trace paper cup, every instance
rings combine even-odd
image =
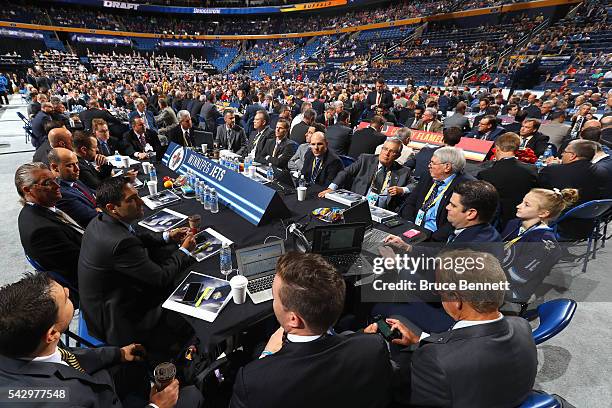
[[[128,169],[130,166],[130,160],[128,156],[122,156],[122,163],[124,168]]]
[[[255,177],[256,173],[257,170],[255,165],[252,164],[248,169],[248,174],[251,178]]]
[[[201,216],[198,214],[194,214],[190,216],[189,215],[188,220],[189,226],[193,234],[197,234],[198,233],[201,221]]]
[[[298,187],[297,190],[298,201],[305,201],[306,197],[306,193],[307,189],[306,187]]]
[[[208,149],[208,145],[206,144],[202,144],[201,147],[203,154],[206,154]]]
[[[236,275],[230,279],[229,283],[230,283],[231,290],[234,303],[241,304],[245,303],[246,299],[247,288],[248,280],[247,278],[241,275]]]
[[[173,381],[176,375],[176,366],[172,363],[168,362],[164,362],[156,366],[154,370],[154,376],[155,384],[157,391],[161,391]]]
[[[142,162],[142,165],[144,174],[148,175],[151,171],[151,164],[148,162]]]
[[[154,195],[157,194],[157,182],[155,181],[148,181],[147,184],[147,186],[149,190],[150,195]]]

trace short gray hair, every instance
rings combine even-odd
[[[445,146],[447,147],[442,147],[434,151],[433,156],[439,159],[441,163],[447,163],[451,164],[453,173],[461,173],[464,169],[466,164],[466,160],[462,149],[449,146]]]
[[[179,110],[177,114],[178,121],[180,122],[185,119],[187,118],[191,118],[190,112],[186,110]]]
[[[48,166],[41,162],[33,162],[24,164],[18,167],[15,174],[15,185],[18,193],[21,198],[20,201],[24,206],[26,202],[25,197],[23,190],[26,187],[30,187],[38,181],[33,176],[34,170],[49,170]]]
[[[403,145],[410,141],[411,135],[412,133],[410,129],[406,127],[399,129],[396,137],[400,139]]]
[[[437,110],[434,108],[433,108],[430,107],[425,109],[425,112],[429,112],[434,118],[434,120],[437,116]]]
[[[145,101],[141,98],[136,98],[134,101],[134,106],[141,104],[145,104],[146,107]]]
[[[401,139],[399,137],[395,137],[389,137],[383,144],[383,145],[386,143],[393,143],[398,145],[398,153],[401,153],[403,147],[403,143]]]

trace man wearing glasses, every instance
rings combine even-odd
[[[399,138],[389,138],[384,144],[379,155],[369,154],[361,154],[357,160],[338,174],[328,188],[319,193],[319,197],[324,197],[327,193],[340,188],[346,188],[358,194],[365,196],[371,204],[386,209],[394,211],[398,208],[401,202],[401,197],[409,191],[406,187],[409,183],[411,170],[399,164],[396,160],[400,156],[403,145]]]
[[[466,163],[463,150],[448,146],[440,148],[435,151],[429,164],[429,172],[421,178],[414,191],[408,197],[401,212],[402,217],[415,222],[418,225],[432,231],[431,241],[441,241],[445,243],[453,228],[447,218],[447,207],[455,187],[462,182],[468,180],[474,180],[471,176],[462,173]]]
[[[110,156],[114,155],[114,152],[120,150],[118,140],[114,137],[110,136],[109,129],[107,122],[103,119],[93,119],[92,124],[92,129],[95,136],[98,142],[98,149],[99,153],[105,156]]]
[[[77,267],[83,230],[76,222],[66,214],[55,207],[57,202],[61,199],[60,186],[54,175],[45,164],[38,162],[21,165],[15,173],[15,185],[23,206],[18,218],[18,225],[21,242],[27,256],[40,265],[42,269],[59,273],[69,282],[76,285],[77,279]]]

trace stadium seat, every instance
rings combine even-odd
[[[355,160],[355,159],[349,156],[343,155],[339,155],[339,156],[342,161],[344,166],[346,167],[353,163]]]
[[[568,299],[554,299],[539,305],[536,309],[526,312],[524,316],[527,320],[534,320],[536,317],[540,319],[539,325],[532,333],[536,345],[540,344],[550,339],[558,334],[566,328],[572,319],[577,308],[577,304],[574,300]]]
[[[545,393],[532,391],[532,392],[526,401],[521,404],[519,408],[561,408],[561,404],[555,399],[551,396]]]

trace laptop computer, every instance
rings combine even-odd
[[[384,239],[390,234],[387,232],[374,228],[369,205],[368,200],[364,200],[346,209],[343,213],[344,223],[364,223],[366,230],[364,235],[363,250],[374,253],[376,253],[376,249],[380,246]]]
[[[278,240],[259,245],[243,248],[236,250],[236,254],[238,269],[242,275],[248,279],[247,292],[252,301],[256,304],[272,300],[272,284],[275,274],[276,263],[279,257],[285,253],[284,241]]]
[[[209,149],[213,147],[214,140],[212,132],[194,130],[193,133],[195,144],[198,148],[199,147],[203,144],[207,144],[207,145]]]
[[[344,275],[351,274],[371,273],[371,269],[369,261],[361,255],[365,227],[365,223],[353,223],[351,224],[340,224],[334,225],[316,226],[312,231],[313,236],[311,249],[312,253],[316,253],[321,255],[333,265]]]

